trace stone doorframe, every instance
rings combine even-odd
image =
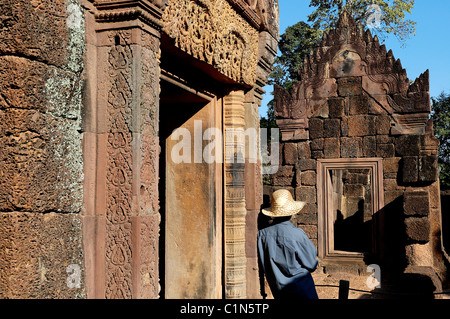
[[[84,199],[83,228],[86,274],[87,298],[159,298],[159,282],[158,257],[160,215],[159,211],[158,180],[159,139],[158,135],[161,32],[165,33],[172,39],[175,46],[198,60],[211,66],[225,77],[228,87],[239,87],[224,98],[224,124],[233,127],[249,127],[247,113],[257,113],[276,52],[278,33],[278,0],[263,0],[248,2],[237,0],[192,1],[131,0],[81,0],[86,14],[86,84],[84,124]],[[249,272],[246,261],[256,264],[256,249],[245,241],[249,225],[248,221],[257,219],[248,216],[248,212],[257,212],[263,195],[252,194],[246,199],[244,175],[259,179],[258,166],[251,167],[246,164],[241,166],[225,166],[225,248],[225,298],[246,298]],[[182,29],[186,25],[193,29]]]

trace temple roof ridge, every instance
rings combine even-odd
[[[298,82],[294,83],[291,92],[282,92],[283,88],[275,87],[275,95],[279,94],[279,99],[275,98],[277,102],[276,112],[280,117],[297,119],[299,116],[304,118],[317,112],[322,108],[321,100],[337,95],[336,86],[338,82],[342,82],[345,78],[361,82],[363,91],[375,100],[377,105],[382,105],[385,112],[392,114],[409,114],[429,112],[431,105],[429,93],[429,70],[425,71],[414,82],[410,81],[400,59],[395,57],[392,49],[387,49],[385,44],[380,43],[378,36],[358,22],[347,12],[343,11],[335,28],[323,34],[322,38],[304,59],[302,67],[298,71]]]
[[[398,74],[399,79],[405,83],[410,83],[406,71],[403,67],[400,59],[395,57],[392,49],[387,49],[385,44],[381,44],[377,34],[373,35],[370,29],[364,27],[362,23],[356,21],[347,10],[343,10],[340,16],[336,28],[324,33],[321,39],[305,58],[303,65],[298,71],[298,76],[300,81],[320,77],[324,72],[318,69],[330,62],[341,49],[352,51],[356,52],[366,64],[367,73],[371,75],[394,74]],[[427,79],[425,73],[415,87],[410,89],[404,85],[399,86],[403,88],[402,93],[406,93],[410,90],[415,90],[428,91],[427,85],[424,85]]]
[[[355,26],[357,25],[357,22],[356,21],[350,13],[345,9],[344,9],[339,16],[337,24],[337,28],[343,28]]]

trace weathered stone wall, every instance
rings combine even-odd
[[[281,161],[283,166],[272,179],[273,189],[285,188],[290,190],[297,200],[306,201],[307,205],[294,222],[305,231],[311,240],[319,246],[318,211],[320,203],[318,196],[317,163],[319,159],[346,159],[383,158],[383,172],[384,208],[374,214],[373,218],[381,225],[376,239],[380,245],[376,257],[358,262],[328,262],[321,260],[321,266],[315,275],[319,283],[338,283],[340,279],[350,279],[353,288],[368,289],[365,283],[368,275],[365,268],[371,262],[380,264],[385,280],[391,284],[402,282],[405,273],[414,274],[407,278],[411,282],[422,276],[426,277],[431,285],[415,285],[415,289],[441,288],[444,271],[440,241],[440,213],[439,184],[437,170],[437,142],[433,135],[432,121],[428,120],[430,111],[428,71],[411,85],[399,60],[395,60],[391,51],[387,52],[385,46],[378,43],[378,39],[358,25],[345,13],[341,18],[337,28],[324,36],[318,46],[305,61],[303,69],[298,71],[302,80],[295,85],[291,93],[277,86],[275,94],[277,121],[282,133]],[[321,290],[322,295],[329,297],[326,290]]]
[[[0,298],[158,298],[160,293],[159,244],[160,219],[158,186],[159,136],[159,93],[161,46],[161,28],[165,27],[166,36],[177,41],[175,45],[192,57],[205,62],[221,73],[222,92],[232,88],[232,83],[248,91],[238,107],[245,107],[245,128],[259,128],[257,109],[276,53],[278,33],[278,2],[274,0],[251,1],[241,0],[192,1],[128,0],[100,1],[88,0],[0,0]],[[247,197],[242,193],[242,208],[246,203],[247,223],[243,222],[239,227],[248,242],[240,242],[240,251],[229,249],[232,258],[249,259],[247,266],[235,272],[244,291],[248,288],[249,296],[258,297],[255,237],[260,188],[259,162],[252,163],[245,169]],[[194,11],[177,11],[182,3]],[[229,122],[234,125],[243,119],[240,115]],[[206,35],[199,47],[196,35]],[[205,33],[204,25],[218,32]],[[192,34],[179,33],[186,26]],[[223,25],[221,14],[231,23]],[[180,29],[173,28],[178,20]],[[215,49],[212,61],[211,48]]]
[[[69,288],[66,282],[71,273],[66,272],[68,265],[76,264],[83,268],[80,213],[82,209],[83,193],[82,185],[83,175],[81,119],[82,107],[82,80],[84,45],[84,20],[80,0],[41,0],[37,1],[19,0],[0,0],[0,43],[0,298],[72,298],[84,296],[82,270],[80,288]]]

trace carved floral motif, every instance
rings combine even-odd
[[[131,269],[131,224],[130,219],[132,191],[131,187],[132,179],[132,156],[131,152],[132,134],[128,128],[131,118],[131,87],[127,81],[130,77],[132,52],[128,45],[121,45],[119,40],[126,41],[130,34],[123,31],[116,34],[117,40],[115,46],[111,47],[108,58],[109,68],[108,72],[111,79],[111,88],[108,93],[108,118],[109,128],[107,149],[108,153],[107,184],[107,207],[106,211],[107,227],[106,250],[106,298],[115,299],[132,298],[131,285],[132,280]]]
[[[147,33],[142,32],[142,59],[140,97],[140,115],[141,121],[140,125],[141,139],[140,191],[139,214],[141,219],[140,226],[140,236],[141,240],[140,257],[140,267],[141,287],[140,298],[146,298],[154,299],[158,298],[160,289],[159,284],[159,269],[158,265],[159,255],[159,225],[160,221],[158,191],[158,181],[159,169],[158,165],[159,153],[158,126],[159,114],[159,102],[158,98],[160,89],[159,82],[160,71],[159,64],[159,40]]]
[[[177,1],[171,0],[163,15],[163,31],[174,40],[175,46],[196,58],[213,66],[220,72],[233,80],[251,85],[255,84],[258,49],[258,31],[250,26],[232,7],[226,0],[212,0],[208,1],[198,0],[185,0]]]

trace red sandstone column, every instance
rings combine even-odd
[[[128,2],[128,11],[121,6],[105,1],[90,9],[95,15],[87,18],[91,33],[88,39],[87,55],[88,59],[88,80],[92,93],[87,103],[86,119],[89,123],[84,143],[85,171],[86,176],[85,185],[84,242],[86,254],[86,281],[88,297],[117,299],[130,298],[159,298],[158,251],[159,225],[160,219],[158,201],[158,163],[159,153],[158,130],[159,90],[159,24],[160,10],[147,1]],[[124,16],[125,11],[135,13]]]

